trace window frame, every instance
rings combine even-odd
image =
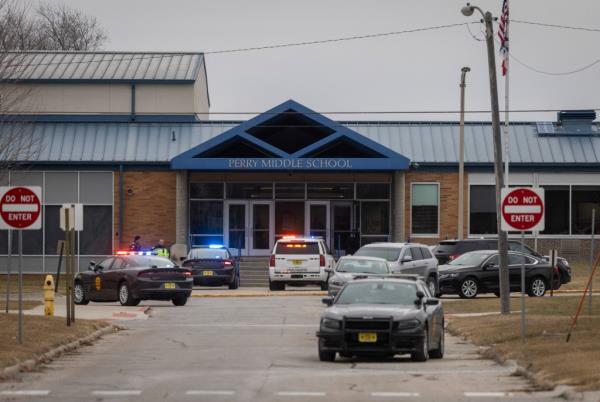
[[[441,199],[440,188],[441,190],[440,182],[428,182],[417,181],[411,182],[410,189],[410,198],[409,219],[410,223],[409,226],[410,238],[440,238],[440,205]],[[413,233],[413,193],[414,193],[413,189],[415,185],[437,185],[437,228],[436,233]]]

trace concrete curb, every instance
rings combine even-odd
[[[192,293],[191,297],[198,298],[231,298],[254,297],[273,297],[280,296],[284,297],[305,296],[326,296],[328,292],[324,291],[315,291],[279,292],[266,291],[262,292],[248,292],[244,293],[240,292],[230,292],[226,293],[222,292],[218,293],[208,293],[194,294]]]
[[[6,367],[0,370],[0,380],[4,380],[12,378],[16,376],[21,372],[32,371],[42,364],[50,362],[65,353],[75,350],[83,345],[89,344],[105,335],[116,332],[121,330],[122,328],[114,325],[110,325],[96,331],[91,334],[66,344],[54,348],[32,359],[29,359],[18,363],[12,366]]]

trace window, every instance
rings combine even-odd
[[[596,209],[595,229],[595,233],[599,233],[600,227],[600,187],[596,186],[572,186],[572,224],[572,235],[591,234],[592,210]]]
[[[361,208],[361,235],[389,235],[389,202],[377,202],[373,201],[371,202],[361,202],[360,206]]]
[[[304,235],[305,225],[304,201],[300,202],[275,202],[275,233],[277,236],[292,235]]]
[[[308,183],[307,192],[308,199],[354,199],[354,183],[324,183],[318,184]]]
[[[77,176],[77,172],[46,172],[45,177],[45,196],[44,203],[51,204],[74,203],[78,201]]]
[[[439,207],[438,203],[439,199],[439,184],[420,184],[412,183],[411,206],[411,233],[418,235],[438,235]]]
[[[413,261],[422,260],[423,260],[423,256],[419,247],[413,247],[412,249],[411,247],[412,258],[413,256]]]
[[[227,183],[227,199],[273,199],[273,183]]]
[[[190,201],[190,233],[196,235],[212,235],[216,234],[221,235],[223,234],[223,202],[219,201]]]
[[[60,206],[56,205],[45,205],[45,223],[44,227],[45,237],[45,251],[46,255],[56,255],[61,251],[57,249],[59,239],[60,240],[65,240],[65,232],[60,227]],[[77,235],[75,235],[75,243],[74,248],[77,254]],[[63,250],[63,256],[67,251]]]
[[[223,183],[190,183],[190,199],[223,199],[224,193],[224,187]]]
[[[368,183],[362,184],[358,183],[357,186],[357,199],[390,199],[390,185],[387,183]]]
[[[469,234],[497,234],[496,207],[495,187],[492,185],[472,185],[470,188],[470,195],[469,226]]]
[[[544,234],[569,234],[569,186],[544,186],[545,198],[545,230],[540,233]]]
[[[421,247],[420,249],[424,259],[429,259],[433,258],[433,257],[429,249],[427,248]]]
[[[83,231],[80,232],[80,255],[110,255],[112,251],[112,206],[106,206],[84,205],[83,210]]]
[[[113,174],[110,172],[79,172],[80,192],[79,202],[85,204],[98,204],[113,205]]]
[[[275,198],[282,199],[305,199],[305,183],[277,183],[275,186]]]

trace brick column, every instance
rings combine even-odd
[[[176,201],[175,205],[176,209],[176,243],[181,244],[188,244],[188,208],[189,204],[188,189],[188,171],[176,171]]]
[[[405,179],[405,174],[401,171],[396,171],[393,173],[392,186],[392,240],[395,242],[402,242],[405,240],[404,225],[404,221],[405,199],[404,195]]]

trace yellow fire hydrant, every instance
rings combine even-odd
[[[44,287],[43,285],[44,293],[44,301],[45,305],[44,310],[44,314],[47,316],[54,316],[55,293],[54,284],[54,279],[52,275],[47,275],[44,281]]]

